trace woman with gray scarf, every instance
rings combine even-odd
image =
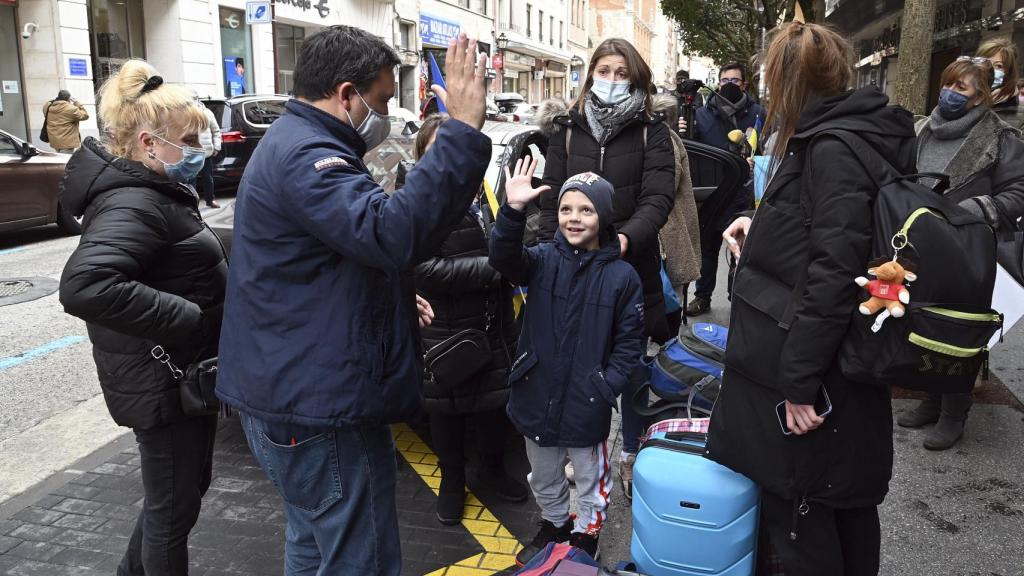
[[[950,183],[945,195],[959,202],[960,206],[985,218],[998,233],[1024,215],[1024,142],[1020,141],[1021,133],[1005,123],[993,112],[990,88],[994,79],[994,68],[988,59],[963,56],[945,68],[941,80],[942,89],[938,105],[929,118],[921,120],[916,127],[918,137],[917,172],[943,173],[949,177]],[[972,394],[932,394],[911,411],[901,415],[897,421],[900,426],[914,428],[936,423],[925,437],[923,444],[929,450],[945,450],[956,444],[963,435],[966,419],[973,402]]]
[[[554,237],[558,221],[556,193],[568,177],[588,171],[601,175],[614,186],[613,223],[617,231],[622,257],[635,268],[642,282],[644,298],[645,335],[659,343],[670,338],[660,273],[659,232],[672,212],[675,196],[675,154],[669,128],[662,114],[652,111],[652,97],[656,92],[651,70],[634,46],[625,40],[612,38],[602,42],[594,52],[580,97],[569,111],[554,118],[547,151],[543,182],[552,192],[541,194],[539,240],[544,241]],[[643,423],[630,407],[631,389],[623,394],[623,449],[619,469],[627,498],[632,476],[632,463],[638,449]]]

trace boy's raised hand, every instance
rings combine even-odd
[[[505,185],[506,203],[512,208],[518,211],[523,211],[529,203],[535,199],[542,193],[550,190],[550,186],[545,185],[538,188],[533,188],[532,179],[538,164],[538,159],[528,157],[517,160],[514,172],[510,173],[508,166],[504,167],[506,179]]]

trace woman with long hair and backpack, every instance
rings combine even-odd
[[[917,123],[917,168],[919,172],[943,173],[949,177],[949,185],[944,195],[972,213],[983,217],[998,233],[1011,227],[1024,213],[1024,147],[1020,131],[1005,123],[992,107],[996,94],[990,91],[996,75],[991,58],[962,56],[948,66],[942,73],[939,103],[929,117]],[[968,413],[973,404],[972,392],[960,393],[930,394],[912,410],[899,416],[897,422],[902,427],[917,428],[936,423],[924,437],[923,446],[930,450],[946,450],[955,445],[963,435]]]
[[[553,115],[543,180],[551,191],[540,195],[540,241],[551,240],[557,227],[557,192],[569,176],[591,171],[608,180],[615,190],[612,219],[620,241],[622,257],[634,267],[641,279],[644,296],[645,335],[659,343],[670,338],[661,277],[661,255],[658,235],[672,211],[675,197],[675,156],[670,131],[663,114],[654,112],[652,98],[656,91],[650,68],[633,45],[624,39],[612,38],[601,43],[593,54],[581,94],[571,109],[549,112]],[[625,496],[629,498],[633,464],[643,430],[641,418],[631,409],[632,386],[623,393],[622,404],[624,436],[619,468]]]
[[[106,129],[103,143],[88,137],[68,162],[62,189],[64,206],[75,216],[84,216],[80,243],[65,265],[60,286],[60,300],[67,312],[86,321],[101,386],[111,417],[119,425],[132,428],[139,446],[144,501],[127,550],[117,571],[117,576],[183,576],[189,573],[188,537],[199,516],[202,497],[210,486],[217,413],[187,413],[182,400],[181,374],[173,371],[217,356],[227,274],[226,254],[218,238],[202,220],[196,192],[189,184],[202,167],[205,158],[198,134],[207,128],[206,114],[194,104],[189,90],[166,83],[153,67],[141,60],[129,60],[101,88],[99,116]]]
[[[853,383],[841,374],[836,357],[860,302],[860,288],[852,281],[863,273],[871,255],[873,202],[880,185],[858,158],[871,155],[906,174],[913,166],[914,136],[911,113],[890,105],[887,97],[874,86],[848,91],[852,82],[851,47],[838,33],[820,25],[791,22],[780,26],[770,43],[764,62],[770,102],[768,131],[774,132],[773,174],[754,217],[739,217],[724,234],[732,252],[739,257],[722,389],[711,420],[706,456],[754,480],[762,489],[761,524],[789,576],[876,576],[880,560],[880,527],[877,507],[887,494],[893,463],[892,412],[889,390],[884,386]]]

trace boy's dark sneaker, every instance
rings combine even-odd
[[[516,556],[516,563],[518,567],[522,567],[527,563],[550,543],[553,542],[559,543],[569,540],[575,523],[570,519],[561,528],[546,520],[539,523],[540,528],[538,532],[531,542],[523,547],[523,548]]]
[[[593,558],[597,561],[598,543],[598,535],[577,532],[573,532],[570,537],[569,541],[571,545],[585,551]]]
[[[693,300],[689,304],[686,309],[686,317],[692,317],[702,315],[710,311],[711,307],[711,299],[695,296]]]

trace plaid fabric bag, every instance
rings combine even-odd
[[[709,428],[710,418],[681,418],[677,419],[669,419],[658,422],[649,427],[647,431],[641,438],[641,445],[655,434],[663,432],[667,434],[675,432],[693,432],[706,434]]]

